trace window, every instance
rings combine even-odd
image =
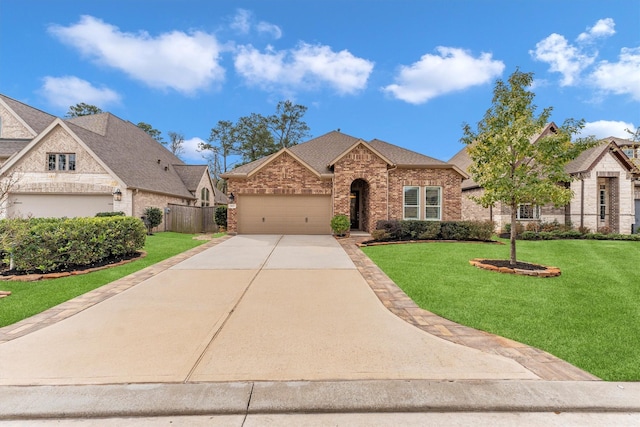
[[[441,187],[425,187],[425,220],[441,220]]]
[[[632,148],[623,148],[622,152],[623,151],[627,157],[631,159],[635,157],[635,150]]]
[[[606,218],[606,212],[607,208],[606,203],[606,186],[604,185],[600,185],[599,196],[599,214],[600,220],[601,222],[605,222]]]
[[[76,157],[75,153],[48,153],[48,171],[76,171]]]
[[[535,205],[527,204],[519,204],[517,212],[517,220],[536,220],[540,219],[540,207]]]
[[[206,188],[202,188],[201,193],[201,206],[210,206],[210,200],[209,202],[210,193],[208,189]]]
[[[420,212],[419,199],[420,187],[404,187],[403,215],[404,220],[416,220],[421,218],[419,216]]]

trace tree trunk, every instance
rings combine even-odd
[[[517,229],[516,224],[517,226],[516,218],[517,208],[517,204],[511,206],[511,217],[510,240],[510,265],[513,266],[516,264],[516,241]]]

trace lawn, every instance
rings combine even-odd
[[[509,245],[461,243],[427,243],[365,247],[363,251],[401,288],[422,308],[458,323],[513,339],[544,350],[605,380],[616,381],[640,381],[640,242],[618,241],[557,240],[553,241],[518,241],[518,260],[560,267],[563,275],[555,278],[541,278],[509,275],[478,269],[469,265],[468,261],[473,258],[509,259]]]
[[[11,291],[12,295],[0,300],[0,327],[14,323],[118,279],[202,244],[207,241],[193,239],[194,235],[169,232],[162,232],[147,237],[144,249],[147,253],[147,256],[127,264],[98,271],[87,274],[34,282],[10,282],[0,281],[0,290]]]

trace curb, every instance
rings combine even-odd
[[[288,382],[247,382],[213,383],[56,386],[0,386],[0,420],[20,420],[62,418],[150,417],[196,415],[309,414],[330,413],[382,413],[507,412],[640,413],[640,383],[618,383],[571,381],[449,381],[413,380],[370,380],[366,381]]]

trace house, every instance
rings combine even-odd
[[[93,216],[99,212],[123,211],[127,215],[141,217],[147,207],[165,208],[170,204],[204,206],[226,202],[225,197],[212,185],[207,166],[187,165],[138,127],[109,113],[62,119],[0,94],[0,179],[4,182],[13,181],[8,191],[0,201],[0,217],[62,217]]]
[[[350,216],[352,230],[373,231],[379,220],[397,219],[446,220],[459,220],[461,216],[461,182],[469,176],[456,166],[376,139],[368,142],[336,130],[242,166],[222,175],[227,181],[230,203],[228,213],[228,231],[233,233],[252,234],[331,234],[330,222],[333,215],[342,214]]]
[[[637,166],[632,163],[617,144],[615,138],[607,138],[594,147],[586,150],[565,166],[565,170],[573,179],[568,185],[574,194],[571,201],[567,206],[555,207],[551,205],[535,206],[528,204],[519,205],[516,219],[524,225],[532,221],[551,222],[556,221],[561,224],[570,224],[575,227],[584,227],[594,232],[605,227],[613,232],[628,234],[633,232],[634,223],[640,224],[636,218],[634,198],[634,185],[640,173]],[[503,229],[510,221],[511,208],[499,203],[485,209],[470,198],[482,195],[483,190],[471,177],[462,182],[462,205],[463,219],[472,220],[490,220],[495,222],[498,229]],[[448,161],[467,172],[472,162],[465,147]],[[549,123],[543,131],[532,140],[532,144],[554,130],[555,124]]]

